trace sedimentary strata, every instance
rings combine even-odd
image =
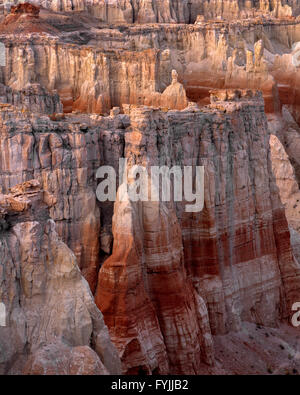
[[[1,259],[0,264],[0,297],[6,308],[6,326],[0,328],[0,374],[97,374],[118,373],[120,364],[116,351],[110,341],[108,332],[101,314],[95,305],[87,283],[83,278],[77,265],[75,256],[57,235],[54,222],[48,217],[48,205],[55,203],[48,194],[42,190],[37,180],[31,180],[13,187],[10,194],[0,196],[1,223],[0,252]]]
[[[224,341],[245,355],[245,347],[251,350],[245,361],[268,370],[269,357],[255,357],[262,338],[254,332],[260,328],[280,327],[266,345],[266,350],[285,338],[296,356],[297,346],[291,343],[292,328],[281,327],[291,322],[292,306],[300,298],[299,231],[300,223],[298,209],[300,173],[299,154],[299,54],[300,26],[298,1],[247,2],[233,1],[126,1],[45,1],[3,7],[0,23],[1,56],[0,81],[0,300],[7,308],[7,327],[0,327],[0,373],[47,374],[191,374],[250,371],[244,363],[237,367]],[[131,201],[119,174],[119,158],[126,158],[129,172],[136,165],[144,166],[150,174],[151,166],[204,166],[204,205],[202,211],[186,212],[187,201]],[[100,202],[97,198],[97,168],[111,165],[117,174],[117,202]],[[255,337],[248,344],[244,335]]]

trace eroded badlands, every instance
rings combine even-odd
[[[300,58],[300,5],[299,1],[241,1],[117,0],[35,1],[30,3],[0,6],[0,42],[4,45],[5,63],[0,70],[0,302],[6,305],[7,325],[0,327],[0,374],[283,374],[300,372],[300,331],[292,325],[293,304],[300,301]],[[96,172],[100,166],[112,166],[119,175],[119,158],[126,158],[130,169],[134,166],[205,166],[204,208],[201,212],[186,213],[185,202],[135,202],[117,197],[116,202],[99,202],[96,193],[98,182]]]

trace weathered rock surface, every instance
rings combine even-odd
[[[262,2],[180,0],[36,1],[32,4],[20,4],[0,18],[0,40],[5,46],[5,66],[0,66],[0,256],[0,298],[7,306],[9,327],[0,329],[0,372],[32,374],[100,374],[120,372],[120,357],[124,374],[195,374],[220,372],[214,354],[221,363],[222,372],[241,372],[245,367],[234,362],[232,350],[245,352],[245,334],[253,336],[253,324],[274,327],[291,316],[291,306],[300,296],[299,237],[298,201],[300,180],[299,143],[299,67],[297,62],[300,27],[298,0]],[[120,157],[128,158],[128,171],[136,164],[146,166],[201,166],[205,167],[204,209],[199,213],[185,212],[186,202],[135,202],[120,199],[124,185],[119,185],[117,202],[100,203],[96,200],[97,170],[100,165],[114,166],[118,177]],[[248,344],[252,354],[244,362],[253,360],[261,340],[259,336]],[[265,370],[270,358],[260,357],[257,365]],[[109,330],[109,334],[87,284],[87,280]],[[290,334],[281,327],[273,340]],[[271,338],[266,347],[266,353],[273,343]],[[224,344],[227,340],[232,347],[231,352]],[[109,335],[120,356],[109,341]],[[222,348],[227,355],[220,357]],[[261,90],[262,94],[247,90]]]
[[[5,103],[14,105],[28,111],[45,114],[62,113],[63,111],[63,107],[59,97],[57,93],[50,94],[43,88],[38,84],[27,85],[27,87],[19,91],[13,90],[7,86],[0,84],[0,103],[6,104]]]
[[[6,327],[0,327],[0,374],[14,374],[18,373],[59,374],[101,374],[119,372],[119,360],[116,351],[110,341],[107,329],[100,312],[94,304],[92,295],[78,268],[75,256],[57,235],[53,221],[49,219],[47,206],[44,202],[44,193],[37,180],[34,180],[13,188],[10,195],[0,195],[1,219],[0,252],[0,298],[6,307]]]
[[[271,133],[270,140],[271,155],[272,165],[272,169],[276,179],[276,183],[279,189],[280,197],[285,207],[286,216],[290,227],[298,232],[300,231],[299,204],[300,199],[299,180],[300,170],[299,163],[299,158],[298,154],[300,146],[300,130],[298,125],[291,114],[293,108],[284,106],[280,114],[269,116],[269,129]]]
[[[164,112],[158,109],[146,107],[124,106],[125,115],[115,108],[109,117],[104,117],[72,114],[51,121],[48,117],[22,112],[11,106],[3,106],[1,114],[1,183],[4,194],[17,183],[36,178],[42,186],[59,234],[76,255],[83,274],[96,294],[96,303],[102,312],[112,340],[117,347],[122,363],[123,373],[171,373],[196,374],[202,371],[204,362],[213,366],[214,352],[212,336],[240,330],[243,321],[272,326],[291,315],[291,305],[300,295],[299,267],[292,254],[288,226],[272,173],[269,152],[269,137],[262,96],[252,91],[211,91],[211,105],[200,110],[197,106],[189,106],[183,111]],[[114,166],[118,174],[119,157],[127,157],[129,168],[136,164],[148,167],[152,165],[205,165],[205,204],[202,213],[185,213],[184,203],[138,203],[117,201],[113,212],[112,203],[97,203],[95,194],[97,185],[96,170],[102,164]],[[47,350],[39,349],[27,363],[25,369],[27,373],[56,371],[56,359],[64,363],[66,356],[60,356],[59,348],[53,340],[46,358]],[[104,371],[100,364],[83,366],[80,357],[74,369],[87,373]],[[73,372],[73,351],[69,350],[64,372]],[[87,361],[94,361],[94,354],[88,351]],[[101,260],[101,249],[110,258]],[[100,265],[104,260],[97,283],[97,275]],[[19,233],[26,235],[26,226]],[[111,254],[112,237],[113,232],[113,249]]]
[[[300,195],[299,186],[296,180],[294,168],[291,164],[288,156],[280,140],[275,135],[271,135],[270,138],[271,156],[273,172],[275,176],[277,184],[279,188],[281,201],[283,202],[287,219],[289,223],[296,231],[300,231],[300,224],[299,209]]]
[[[23,371],[23,374],[28,375],[108,375],[109,373],[98,356],[90,347],[86,346],[68,347],[63,344],[57,344],[50,343],[34,353],[28,360]],[[114,374],[118,373],[115,369]]]
[[[109,118],[94,122],[87,116],[87,124],[75,117],[59,121],[52,121],[46,116],[42,117],[19,111],[15,107],[3,106],[1,113],[1,126],[0,143],[2,155],[0,157],[0,181],[3,192],[7,193],[12,186],[34,178],[38,179],[44,189],[54,196],[56,202],[50,209],[51,218],[55,220],[57,232],[76,255],[79,266],[93,291],[95,290],[99,265],[100,236],[100,213],[95,194],[97,183],[95,176],[96,170],[105,160],[109,161],[110,151],[116,152],[116,161],[121,155],[122,149],[122,136],[118,136],[118,127],[121,131],[124,127],[121,119],[113,119]],[[105,129],[112,129],[110,138],[106,139]],[[114,141],[120,146],[112,147]],[[92,123],[89,130],[88,123]]]
[[[186,214],[183,204],[116,201],[113,222],[114,248],[111,256],[100,269],[96,301],[103,314],[122,359],[124,372],[164,372],[167,368],[163,355],[167,352],[170,373],[192,374],[201,372],[201,362],[213,363],[213,351],[211,334],[223,334],[240,329],[243,321],[272,326],[291,314],[291,305],[300,295],[300,267],[292,255],[288,226],[271,170],[268,130],[261,95],[250,92],[225,91],[212,93],[212,105],[203,112],[194,107],[181,112],[164,113],[154,109],[131,107],[129,113],[130,127],[125,135],[125,156],[128,160],[129,168],[135,164],[146,166],[161,165],[205,165],[205,197],[204,210],[200,213]]]
[[[37,18],[30,22],[0,23],[0,40],[5,44],[7,63],[0,71],[0,82],[16,90],[22,90],[29,84],[39,84],[52,94],[57,91],[64,106],[64,112],[77,111],[102,114],[108,114],[111,108],[115,106],[122,107],[123,104],[148,105],[152,104],[168,108],[181,109],[186,101],[184,94],[185,89],[188,101],[196,102],[201,105],[209,103],[209,91],[213,88],[232,88],[259,89],[263,91],[266,111],[272,113],[280,111],[282,105],[291,105],[297,122],[299,117],[298,100],[299,68],[293,63],[298,51],[292,46],[300,41],[299,18],[274,18],[270,16],[229,22],[200,20],[194,25],[163,24],[137,25],[120,25],[110,26],[102,23],[83,12],[74,17],[72,13],[60,14],[42,10]],[[178,80],[182,85],[173,86],[171,76],[172,69],[178,72]],[[170,94],[182,99],[169,99]],[[161,100],[162,94],[167,100]]]
[[[66,0],[32,0],[32,3],[57,11],[81,11],[86,10],[94,16],[108,23],[194,23],[198,15],[207,19],[223,18],[227,19],[246,18],[264,14],[269,14],[276,17],[299,15],[300,11],[300,5],[298,0],[289,1],[285,0],[270,1],[270,0],[258,2],[251,0],[246,2],[239,0],[222,0],[218,1],[210,0],[206,1],[200,0],[158,0],[154,1],[148,0],[78,0],[74,1]]]

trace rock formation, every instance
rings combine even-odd
[[[115,24],[122,23],[194,23],[199,15],[207,19],[214,19],[218,18],[229,19],[246,18],[258,15],[270,14],[275,17],[296,16],[300,14],[300,6],[298,0],[289,1],[283,0],[269,1],[271,0],[257,2],[253,0],[246,1],[236,0],[222,0],[218,1],[212,0],[156,0],[155,2],[148,0],[78,0],[74,1],[64,0],[32,0],[33,3],[55,11],[86,11],[107,23]]]
[[[82,277],[78,268],[74,254],[58,237],[53,220],[49,219],[46,201],[49,205],[49,195],[41,189],[37,180],[31,180],[12,188],[9,195],[0,194],[1,226],[1,241],[0,245],[1,265],[1,280],[0,297],[6,308],[6,327],[0,327],[0,374],[15,374],[19,373],[34,374],[65,374],[70,373],[81,374],[119,373],[119,362],[117,354],[109,338],[108,332],[101,314],[94,304],[92,295],[86,282]]]
[[[131,129],[125,134],[125,152],[128,163],[147,166],[156,165],[187,165],[191,163],[206,166],[205,208],[201,213],[187,214],[180,204],[116,202],[113,220],[114,250],[100,270],[96,302],[103,314],[122,359],[124,372],[165,372],[165,358],[161,358],[167,351],[170,373],[197,374],[201,368],[201,362],[213,363],[213,352],[211,334],[222,334],[240,329],[243,321],[272,326],[291,311],[291,303],[299,296],[300,266],[294,261],[290,245],[288,226],[277,192],[268,153],[268,131],[261,97],[250,92],[225,91],[212,93],[212,106],[203,112],[194,109],[166,114],[148,108],[133,108],[130,113]],[[219,177],[221,167],[227,178]],[[153,339],[160,339],[159,344],[153,344]],[[190,126],[187,135],[185,123]]]
[[[1,184],[3,191],[8,192],[10,187],[34,177],[39,180],[44,189],[55,196],[57,202],[50,210],[50,215],[56,222],[57,232],[70,247],[77,257],[78,263],[92,290],[95,290],[97,274],[99,247],[100,213],[96,203],[95,189],[96,185],[95,172],[101,163],[101,156],[99,144],[100,134],[97,130],[87,134],[87,125],[75,123],[52,121],[47,117],[42,118],[36,117],[33,122],[29,112],[14,112],[12,107],[5,106],[2,110],[3,121],[1,133]],[[20,119],[18,122],[15,118],[16,113]]]
[[[13,90],[7,86],[0,84],[0,102],[4,104],[7,103],[19,107],[24,110],[45,114],[62,113],[63,111],[63,107],[59,97],[57,93],[52,94],[48,93],[45,89],[38,84],[32,84],[21,90],[17,91]]]
[[[0,7],[0,268],[0,302],[6,305],[7,325],[0,328],[0,374],[167,374],[238,373],[270,370],[271,359],[280,362],[280,356],[272,350],[276,341],[286,341],[295,356],[300,350],[291,341],[295,328],[284,326],[291,323],[292,305],[300,299],[300,220],[299,216],[300,184],[300,140],[299,79],[300,5],[298,1],[180,0],[34,0],[30,3],[14,3]],[[187,212],[188,195],[181,202],[173,197],[168,201],[132,201],[126,188],[133,188],[130,173],[137,165],[145,167],[149,176],[152,166],[177,166],[184,175],[183,185],[188,182],[184,169],[189,166],[204,166],[204,204],[202,210]],[[96,198],[99,166],[111,166],[116,172],[117,202],[103,202]],[[276,367],[276,372],[299,368],[295,361],[284,355],[284,365]],[[122,180],[119,158],[127,158],[127,172]],[[271,338],[262,343],[258,328],[265,328]],[[238,367],[232,354],[240,351],[244,361]],[[189,184],[197,186],[194,173]],[[175,180],[171,178],[171,193],[175,188]],[[260,354],[259,345],[266,351]]]
[[[84,12],[75,18],[72,13],[58,16],[42,10],[38,19],[27,22],[17,21],[0,25],[0,39],[6,47],[7,65],[0,70],[0,82],[15,90],[23,90],[30,84],[39,84],[51,94],[56,90],[64,106],[64,112],[78,111],[92,113],[107,114],[114,105],[120,107],[124,104],[151,105],[181,109],[186,102],[193,101],[201,105],[209,103],[209,91],[213,88],[232,88],[259,89],[263,91],[267,113],[280,111],[282,105],[293,105],[293,114],[298,122],[298,87],[299,71],[292,61],[297,54],[291,47],[299,41],[299,22],[297,18],[274,19],[270,17],[249,19],[237,21],[215,21],[210,23],[205,20],[192,25],[164,24],[157,25],[153,24],[144,29],[143,25],[99,26],[96,18],[87,22]],[[187,100],[177,84],[177,91],[172,84],[171,74],[172,70],[177,70],[179,80],[186,92]],[[167,99],[170,94],[181,96],[180,103]],[[160,103],[162,93],[168,97]],[[26,37],[31,28],[30,43]]]

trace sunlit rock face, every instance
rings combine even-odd
[[[192,374],[200,372],[202,362],[213,363],[213,352],[211,334],[223,334],[240,329],[243,321],[272,326],[289,314],[291,305],[299,293],[299,265],[293,258],[287,221],[277,191],[269,157],[269,136],[261,95],[250,92],[221,91],[212,93],[212,104],[204,112],[193,107],[182,112],[163,113],[149,108],[132,108],[129,117],[132,126],[125,135],[125,155],[131,165],[204,165],[206,170],[204,211],[187,215],[182,204],[135,203],[116,200],[113,222],[114,247],[111,256],[100,269],[96,301],[103,314],[122,359],[124,372],[164,372],[166,368],[164,354],[167,353],[170,373]],[[191,365],[190,354],[194,353]]]
[[[223,334],[240,329],[244,321],[273,326],[290,315],[290,307],[299,293],[298,266],[292,255],[288,227],[272,174],[268,143],[269,137],[262,96],[255,91],[211,91],[211,105],[200,110],[196,105],[189,104],[185,110],[164,112],[150,107],[126,106],[124,115],[115,109],[109,117],[79,115],[34,116],[7,105],[2,108],[1,145],[3,154],[1,163],[3,192],[7,193],[16,183],[29,180],[34,176],[43,187],[57,231],[78,257],[79,266],[95,294],[96,304],[102,312],[112,340],[120,355],[123,373],[170,373],[199,374],[202,364],[214,365],[214,351],[212,334]],[[205,169],[205,184],[204,209],[198,213],[186,213],[184,203],[139,203],[116,201],[113,212],[111,203],[96,203],[96,170],[101,164],[112,165],[117,171],[120,157],[127,158],[129,167],[138,164],[146,166],[161,165],[174,166],[203,165]],[[49,350],[49,360],[45,356],[46,350],[41,349],[24,367],[28,373],[53,371],[59,358],[58,348],[55,343]],[[91,363],[86,372],[100,372],[99,363]],[[73,365],[73,351],[69,351],[70,364],[65,368],[68,373]],[[95,355],[90,351],[83,351],[88,353],[90,361],[95,361]],[[101,256],[104,252],[108,257],[102,264]]]
[[[30,2],[55,11],[86,11],[105,22],[114,24],[121,23],[135,23],[139,24],[154,23],[194,23],[199,16],[209,19],[221,18],[230,20],[238,18],[242,19],[265,14],[269,14],[275,17],[297,16],[300,12],[300,5],[298,0],[288,1],[269,1],[271,0],[257,2],[253,0],[246,1],[236,0],[210,0],[206,1],[198,0],[157,0],[154,2],[151,0],[77,0],[73,1],[67,0],[33,0]]]

